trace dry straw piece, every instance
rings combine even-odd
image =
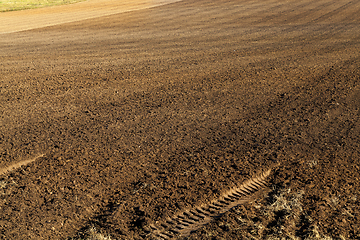
[[[232,208],[245,203],[250,200],[255,193],[266,186],[266,178],[271,174],[271,169],[249,180],[248,180],[238,187],[232,188],[218,199],[207,205],[196,207],[190,210],[188,210],[176,215],[157,225],[150,225],[151,232],[150,239],[171,239],[179,236],[186,237],[192,232],[203,226],[231,209]]]

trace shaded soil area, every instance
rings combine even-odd
[[[0,36],[0,169],[8,169],[12,165],[45,154],[35,161],[0,176],[0,239],[69,239],[83,237],[91,225],[117,239],[148,239],[147,226],[189,208],[210,202],[228,190],[257,174],[275,166],[266,192],[257,200],[235,208],[192,234],[188,239],[248,239],[252,236],[262,239],[272,235],[304,238],[316,233],[335,238],[360,239],[359,199],[360,193],[360,126],[359,121],[360,107],[360,1],[311,0],[283,1],[186,0],[163,6]],[[268,209],[281,199],[285,199],[290,207]]]

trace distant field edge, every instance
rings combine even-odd
[[[182,0],[104,0],[88,0],[84,1],[74,0],[63,0],[66,1],[74,1],[74,4],[67,4],[50,7],[39,8],[35,9],[29,9],[21,11],[14,11],[0,12],[0,34],[4,34],[35,29],[40,28],[89,19],[93,18],[100,17],[132,11],[150,8],[181,1]]]
[[[7,0],[4,0],[0,1],[0,12],[18,11],[21,10],[33,9],[47,7],[54,6],[71,4],[81,2],[87,0],[21,0],[15,1]]]

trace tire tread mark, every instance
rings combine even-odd
[[[261,189],[265,187],[267,178],[271,174],[271,169],[270,169],[255,177],[246,181],[238,187],[234,187],[225,193],[218,199],[213,201],[209,204],[202,206],[196,206],[190,210],[186,210],[164,221],[164,223],[159,223],[157,228],[154,224],[149,227],[152,231],[150,234],[151,239],[171,239],[180,236],[185,237],[189,235],[194,231],[210,222],[215,218],[220,216],[232,208],[245,203],[250,200],[253,195]]]
[[[2,169],[0,169],[0,175],[6,174],[17,169],[21,167],[29,164],[44,156],[45,156],[45,154],[41,154],[37,156],[31,159],[30,159],[23,161],[18,162],[7,167]]]

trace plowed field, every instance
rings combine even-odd
[[[253,200],[233,208],[190,234],[188,239],[271,239],[275,237],[320,239],[327,236],[336,239],[360,239],[360,0],[184,0],[161,5],[150,1],[132,5],[125,11],[109,3],[95,14],[93,6],[87,2],[66,6],[67,10],[57,16],[52,24],[41,25],[42,19],[32,25],[28,17],[33,14],[43,19],[65,6],[0,14],[2,28],[0,41],[0,239],[79,239],[86,237],[91,226],[114,239],[146,239],[151,237],[151,224],[156,225],[185,211],[217,200],[250,178],[272,169],[267,185]],[[15,14],[18,22],[26,23],[26,28],[17,29],[9,14]],[[79,10],[84,17],[78,19]]]

